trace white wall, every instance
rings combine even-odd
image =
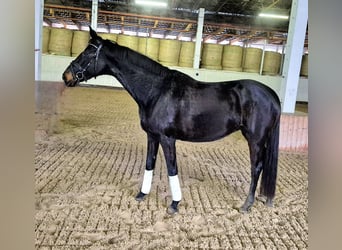
[[[256,73],[238,72],[232,72],[220,70],[216,70],[200,69],[196,70],[191,68],[171,67],[170,68],[176,69],[198,80],[203,81],[212,82],[233,80],[242,79],[253,79],[261,82],[269,86],[276,91],[279,97],[281,88],[282,76],[272,76],[260,75]],[[50,55],[44,54],[42,57],[41,80],[44,81],[62,81],[62,74],[67,67],[74,58],[65,56]],[[86,84],[117,87],[122,87],[120,83],[112,76],[100,76],[95,79],[88,80]],[[299,81],[297,96],[297,101],[308,102],[308,78],[300,78]]]

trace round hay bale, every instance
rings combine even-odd
[[[89,32],[83,31],[74,31],[72,43],[72,50],[71,48],[72,56],[74,57],[78,56],[87,46],[90,38],[89,36]]]
[[[222,67],[221,63],[222,59],[223,45],[217,44],[212,44],[206,43],[203,45],[201,61],[201,65],[203,68],[212,69],[222,69]]]
[[[71,55],[71,49],[72,43],[73,31],[72,30],[57,28],[51,28],[50,35],[50,39],[48,49],[49,53],[52,54],[58,55],[69,56]]]
[[[214,70],[222,70],[223,69],[221,65],[215,65],[217,66],[213,65],[202,65],[202,69],[203,68]]]
[[[117,37],[117,42],[119,45],[127,47],[135,51],[138,51],[138,47],[139,41],[137,36],[132,36],[119,34]]]
[[[233,68],[235,67],[222,67],[223,70],[229,71],[242,72],[243,68],[241,67]]]
[[[156,61],[158,61],[159,48],[160,44],[160,39],[155,38],[139,37],[139,39],[138,52],[149,57],[150,58]]]
[[[243,71],[246,72],[258,73],[260,70],[261,61],[262,53],[262,49],[256,48],[251,48],[251,47],[245,49],[245,54],[243,62]]]
[[[241,46],[231,45],[226,45],[223,47],[222,62],[222,66],[224,70],[237,71],[242,71],[242,61],[243,49]]]
[[[179,57],[181,45],[181,42],[178,40],[173,40],[161,39],[160,41],[160,45],[158,59],[161,63],[162,64],[166,66],[177,66],[178,64]]]
[[[181,44],[180,54],[179,59],[179,66],[184,67],[193,67],[194,54],[195,48],[195,43],[193,42],[182,41]]]
[[[304,56],[303,54],[301,67],[300,74],[302,76],[308,77],[308,54],[305,54]]]
[[[262,73],[266,75],[278,75],[279,73],[280,66],[281,62],[281,54],[276,52],[269,51],[265,51],[264,58],[263,69]]]
[[[174,62],[166,62],[160,61],[158,62],[164,66],[168,66],[166,67],[171,66],[177,66],[179,65]]]
[[[48,53],[48,48],[50,37],[50,28],[48,27],[43,27],[43,32],[42,47],[42,53]]]
[[[116,42],[117,40],[117,36],[118,36],[117,34],[109,33],[98,33],[98,35],[104,39],[110,40]]]
[[[138,40],[139,40],[138,45],[138,52],[141,54],[146,55],[147,41],[147,37],[139,37]]]

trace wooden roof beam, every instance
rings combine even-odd
[[[186,26],[185,31],[190,31],[190,29],[191,29],[193,24],[191,23],[190,23]]]

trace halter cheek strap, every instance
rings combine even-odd
[[[87,81],[87,79],[84,74],[84,73],[89,67],[93,60],[94,58],[95,60],[94,67],[94,71],[96,71],[98,62],[99,53],[103,45],[101,44],[98,46],[97,46],[93,44],[88,44],[96,48],[96,52],[95,55],[88,63],[83,69],[80,64],[74,61],[72,62],[70,66],[72,73],[77,80],[79,81],[83,80]],[[75,67],[77,71],[75,72],[74,66]]]
[[[99,53],[103,45],[104,44],[100,44],[98,47],[92,44],[90,44],[96,48],[97,47],[96,55],[95,56],[95,61],[94,70],[95,72],[97,67],[98,61]]]

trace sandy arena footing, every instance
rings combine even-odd
[[[179,213],[174,216],[167,215],[166,210],[171,201],[165,162],[160,149],[158,155],[151,193],[143,202],[138,203],[134,198],[140,188],[144,171],[146,152],[146,136],[140,127],[137,105],[125,91],[116,89],[75,87],[65,89],[59,101],[59,105],[52,116],[36,112],[36,150],[35,154],[36,208],[36,249],[208,249],[308,249],[308,157],[306,152],[301,153],[281,152],[279,157],[278,178],[274,208],[268,208],[258,199],[248,214],[239,214],[238,209],[242,204],[248,192],[250,176],[249,155],[247,144],[239,132],[218,141],[209,143],[199,143],[177,142],[177,156],[183,199],[179,206]]]

